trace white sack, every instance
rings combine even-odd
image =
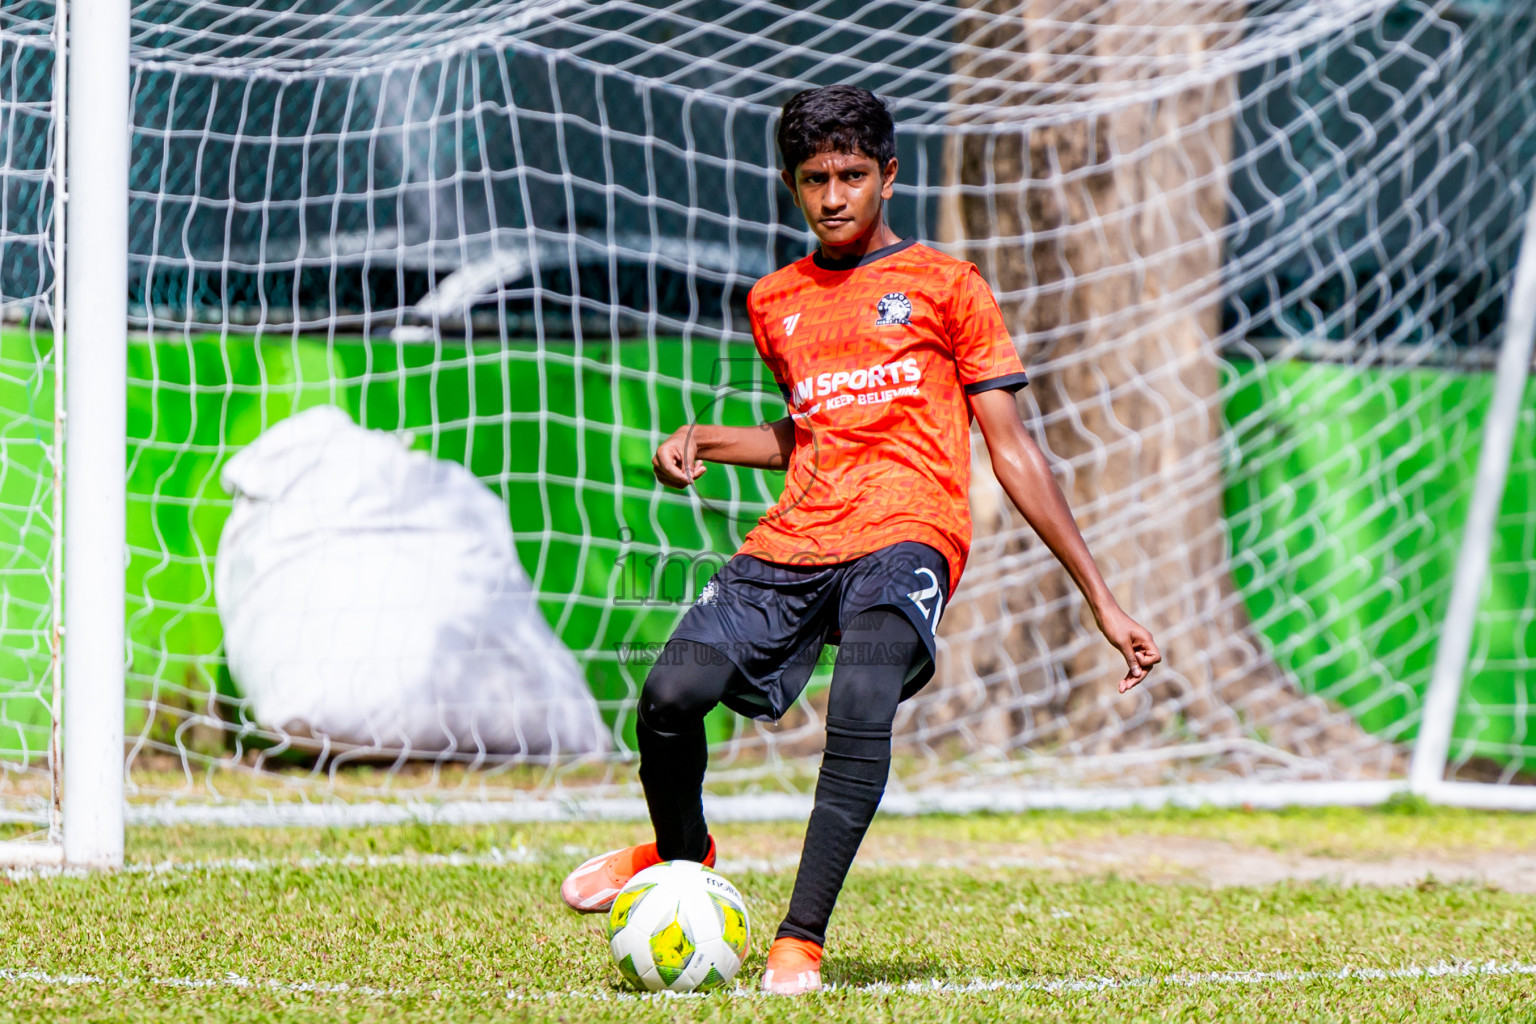
[[[278,423],[226,464],[220,481],[236,502],[219,540],[215,585],[229,668],[260,725],[291,734],[426,756],[446,751],[512,754],[584,753],[607,749],[607,733],[574,659],[544,621],[516,556],[505,504],[462,466],[408,450],[392,435],[359,427],[337,408],[315,408]]]

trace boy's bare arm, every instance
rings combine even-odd
[[[985,391],[971,397],[971,407],[986,439],[995,475],[1013,503],[1069,573],[1087,601],[1103,634],[1125,657],[1128,670],[1119,687],[1122,694],[1138,684],[1161,658],[1151,634],[1122,610],[1106,584],[1083,539],[1064,496],[1051,473],[1043,453],[1023,425],[1013,394],[1003,389]]]
[[[795,444],[793,420],[786,418],[752,427],[690,425],[680,428],[658,447],[653,460],[655,475],[660,482],[673,488],[685,488],[706,470],[706,461],[764,469],[782,469],[786,467]]]

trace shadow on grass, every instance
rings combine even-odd
[[[825,961],[822,972],[824,982],[844,987],[864,986],[878,984],[898,986],[916,982],[927,982],[934,979],[948,979],[951,973],[942,962],[929,959],[840,957],[832,955]]]

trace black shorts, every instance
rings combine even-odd
[[[828,564],[780,564],[745,554],[734,555],[710,580],[671,636],[711,646],[737,667],[746,683],[736,681],[721,700],[728,708],[748,717],[775,721],[784,715],[806,686],[825,643],[838,644],[843,629],[861,613],[887,607],[906,616],[927,649],[927,658],[915,667],[902,688],[902,701],[919,691],[934,675],[935,633],[948,593],[948,562],[937,550],[921,542],[900,542],[852,560]]]

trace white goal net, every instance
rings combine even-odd
[[[1478,477],[1536,165],[1536,17],[1520,0],[751,0],[408,0],[137,0],[131,28],[126,619],[128,820],[387,817],[424,800],[483,814],[636,813],[632,711],[648,665],[701,585],[777,497],[782,476],[716,466],[688,494],[661,489],[649,471],[654,446],[686,422],[753,423],[785,414],[749,338],[744,299],[755,279],[808,252],[813,240],[779,180],[773,134],[779,105],[802,87],[851,82],[885,97],[899,125],[895,228],[978,264],[1000,299],[1033,382],[1019,397],[1116,595],[1160,640],[1166,662],[1132,695],[1076,591],[1003,497],[976,436],[971,564],[943,620],[938,676],[899,715],[890,808],[1116,803],[1178,792],[1320,794],[1317,799],[1380,799],[1405,781],[1480,482],[1500,503],[1452,720],[1446,778],[1513,788],[1534,778],[1536,406],[1523,400],[1510,464]],[[0,799],[18,835],[56,826],[54,371],[55,4],[11,0],[0,8],[0,692]],[[825,669],[780,725],[714,715],[711,792],[747,814],[805,806],[822,742]]]

